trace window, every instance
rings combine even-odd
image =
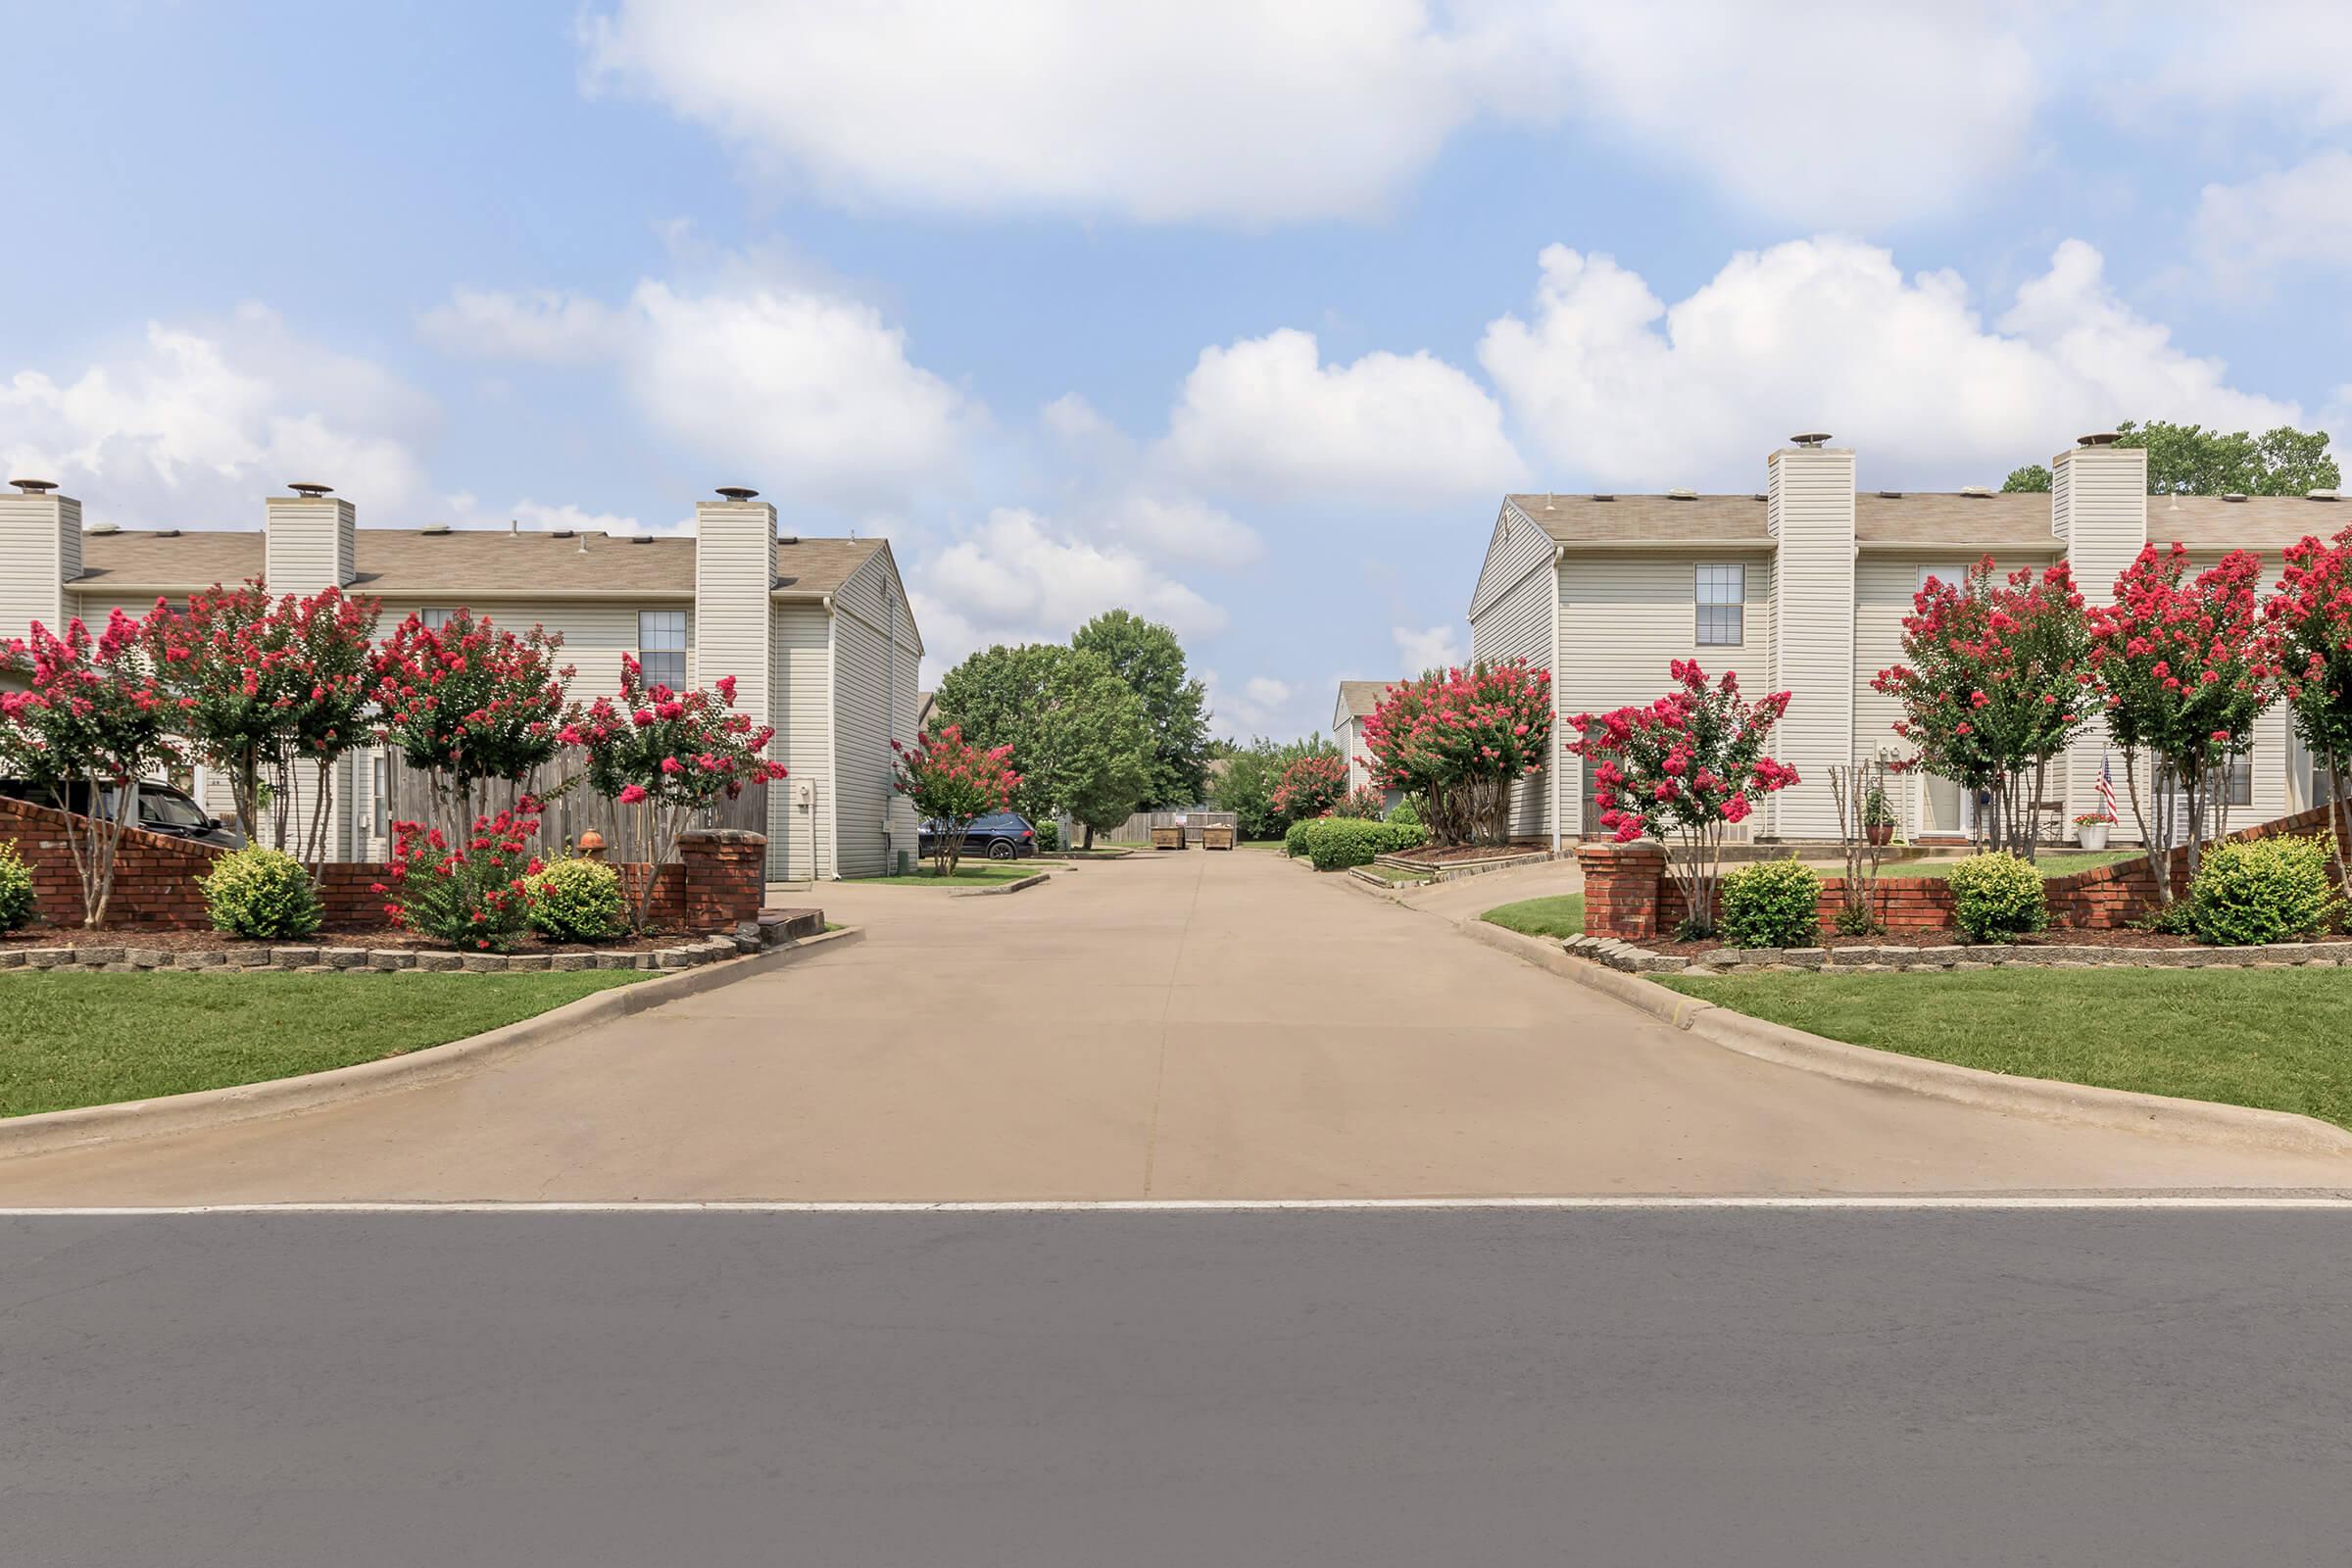
[[[448,608],[426,608],[418,612],[419,619],[424,629],[438,631],[446,627],[454,612]]]
[[[1961,565],[1921,565],[1918,570],[1917,589],[1923,592],[1931,578],[1955,589],[1964,587],[1968,567]]]
[[[682,611],[648,612],[639,613],[639,656],[645,686],[663,685],[675,692],[685,690],[687,683],[686,657],[686,612]]]
[[[2231,808],[2252,806],[2252,759],[2239,757],[2227,763],[2227,794],[2220,796],[2222,804]],[[2172,771],[2168,768],[2161,771],[2157,781],[2157,793],[2168,805],[2179,798]]]
[[[372,759],[372,774],[373,837],[388,840],[391,836],[389,787],[389,760],[387,756],[379,755]]]
[[[1702,646],[1736,646],[1743,643],[1744,596],[1744,566],[1740,564],[1698,565],[1695,569],[1696,642]]]

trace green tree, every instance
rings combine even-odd
[[[1142,701],[1152,738],[1152,776],[1142,804],[1154,809],[1198,805],[1203,793],[1207,756],[1205,690],[1200,681],[1188,679],[1184,653],[1172,629],[1114,609],[1095,617],[1073,635],[1072,647],[1101,655]]]
[[[2125,421],[2118,425],[2119,445],[2145,448],[2148,454],[2148,485],[2150,494],[2299,496],[2313,489],[2335,489],[2341,480],[2337,464],[2328,455],[2328,435],[2279,426],[2257,437],[2245,431],[2228,433],[2161,420]]]
[[[2003,493],[2048,493],[2052,488],[2052,473],[2044,464],[2031,464],[2013,469],[2000,487]]]
[[[1289,824],[1290,816],[1273,805],[1272,796],[1286,772],[1297,760],[1309,756],[1339,758],[1337,747],[1317,733],[1301,740],[1279,742],[1261,736],[1233,751],[1229,763],[1210,783],[1208,805],[1237,814],[1241,838],[1259,839],[1279,837]]]
[[[1023,777],[1011,808],[1034,820],[1050,816],[1053,804],[1045,789],[1049,774],[1041,731],[1049,688],[1070,650],[1050,643],[1010,646],[997,645],[971,655],[942,677],[936,692],[933,726],[957,725],[965,737],[984,751],[1009,745],[1013,768]]]
[[[1152,778],[1152,735],[1142,702],[1103,658],[1086,650],[1052,650],[1059,655],[1046,683],[1036,744],[1044,778],[1037,793],[1085,827],[1084,847],[1092,849],[1095,834],[1122,823],[1143,800]]]

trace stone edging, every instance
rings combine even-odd
[[[1550,851],[1534,851],[1473,861],[1439,864],[1413,860],[1399,856],[1384,855],[1375,858],[1375,862],[1402,869],[1414,869],[1429,872],[1431,883],[1444,883],[1489,873],[1547,863],[1559,858],[1574,858],[1571,855],[1554,856]]]
[[[1566,952],[1629,973],[1677,973],[1704,976],[1748,969],[1863,973],[1972,971],[1996,967],[2094,968],[2099,967],[2199,968],[2206,967],[2335,967],[2352,965],[2352,941],[2273,944],[2264,946],[2144,949],[2092,946],[1980,944],[1922,947],[1880,947],[1767,949],[1716,949],[1689,957],[1658,953],[1619,939],[1581,935],[1565,939]]]
[[[2352,1132],[2306,1115],[2000,1074],[1828,1039],[1736,1011],[1572,954],[1563,943],[1521,935],[1471,916],[1456,923],[1472,939],[1604,993],[1675,1027],[1735,1052],[1849,1082],[1900,1090],[2006,1113],[2065,1123],[2163,1134],[2240,1147],[2352,1157]]]
[[[965,898],[1011,895],[1049,881],[1053,873],[1041,871],[1015,880],[987,887],[946,890],[949,898]]]
[[[508,1054],[772,971],[822,946],[862,940],[862,928],[849,927],[788,942],[710,967],[659,976],[594,994],[498,1029],[398,1055],[291,1077],[151,1099],[0,1119],[0,1159],[181,1132],[338,1104],[378,1093],[422,1086],[473,1071]]]

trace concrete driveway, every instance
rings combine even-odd
[[[929,1200],[2017,1191],[2352,1186],[2352,1164],[2046,1124],[1839,1082],[1734,1054],[1459,937],[1444,919],[1364,895],[1267,854],[1186,852],[1079,866],[1015,897],[950,899],[927,890],[848,886],[823,889],[829,914],[869,927],[870,937],[789,968],[522,1054],[473,1077],[307,1114],[106,1150],[0,1160],[0,1204],[408,1200]],[[1526,895],[1498,876],[1493,903]]]

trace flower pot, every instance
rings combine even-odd
[[[2104,851],[2107,846],[2110,823],[2080,823],[2077,828],[2078,842],[2081,849],[2087,852]]]
[[[1866,842],[1875,847],[1882,847],[1890,843],[1894,832],[1894,824],[1890,823],[1865,825]]]

